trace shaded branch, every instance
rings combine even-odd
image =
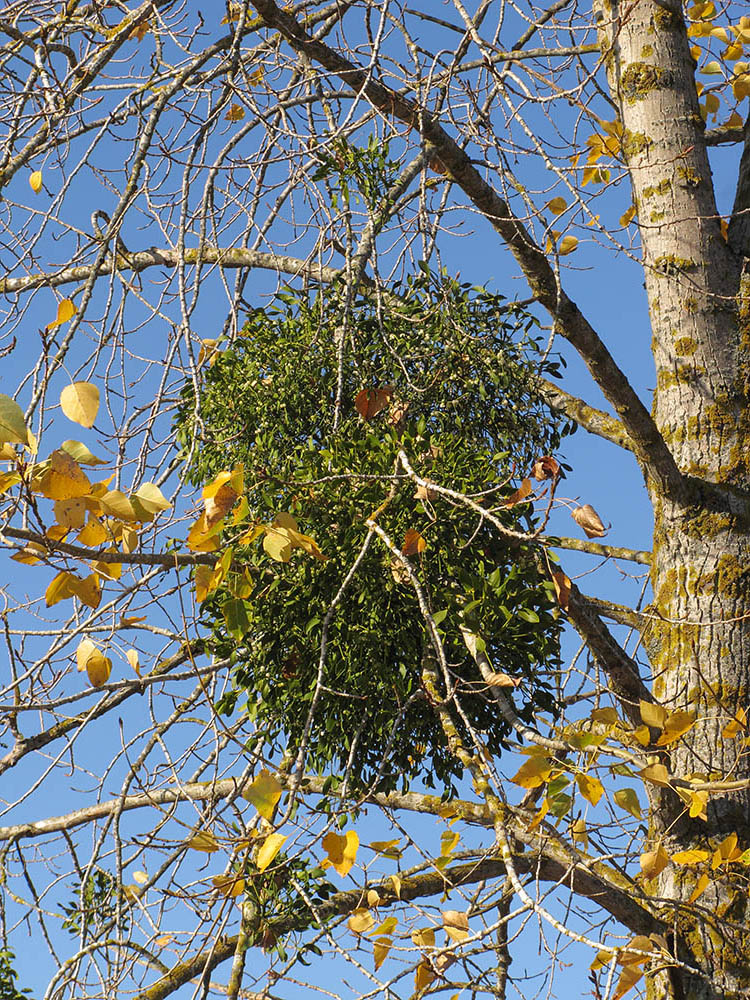
[[[158,566],[163,566],[167,569],[173,569],[184,566],[205,565],[214,567],[219,556],[215,553],[126,553],[118,551],[93,549],[60,541],[53,540],[42,534],[26,530],[2,526],[0,530],[0,535],[19,540],[31,542],[44,546],[50,556],[59,553],[86,560],[115,564],[124,564]]]
[[[596,409],[577,397],[567,392],[555,383],[545,379],[539,379],[541,395],[552,409],[569,417],[586,430],[630,451],[634,450],[633,444],[624,426],[620,421],[603,411]]]

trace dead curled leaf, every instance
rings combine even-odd
[[[567,610],[572,586],[571,581],[564,572],[559,570],[551,572],[551,575],[558,603],[563,610]]]
[[[503,504],[503,507],[510,507],[525,500],[532,492],[532,486],[530,478],[526,477],[522,482],[519,488],[510,495]]]
[[[541,481],[551,479],[556,479],[560,474],[560,465],[552,456],[546,455],[537,459],[534,463],[531,474],[537,481]]]
[[[576,522],[583,530],[588,538],[602,537],[606,532],[604,525],[596,511],[590,504],[585,504],[574,509],[570,514]]]
[[[394,392],[393,387],[388,386],[378,388],[362,389],[357,395],[355,399],[355,408],[364,421],[368,421],[372,419],[380,412],[388,407]]]

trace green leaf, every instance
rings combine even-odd
[[[28,433],[21,408],[11,397],[0,393],[0,444],[9,443],[18,443],[24,445],[28,443]]]
[[[244,600],[239,599],[230,599],[223,605],[222,610],[227,629],[230,635],[235,639],[239,641],[249,629],[250,624]]]

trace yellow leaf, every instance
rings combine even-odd
[[[374,967],[376,972],[382,966],[389,952],[392,945],[392,940],[388,937],[383,937],[375,941],[374,946]]]
[[[79,672],[85,670],[87,661],[90,656],[99,651],[97,646],[89,638],[83,638],[79,644],[76,651],[77,668]]]
[[[242,796],[253,805],[261,816],[270,823],[283,790],[281,785],[277,780],[267,769],[260,771],[251,784],[244,789]]]
[[[642,813],[636,792],[630,787],[619,789],[614,792],[613,798],[616,804],[630,813],[638,819],[642,819]]]
[[[545,797],[540,808],[532,820],[527,827],[527,832],[533,832],[543,821],[549,810],[549,801],[547,797]]]
[[[154,515],[171,507],[171,503],[165,499],[159,488],[154,484],[150,482],[144,482],[138,489],[130,501],[137,500],[140,506],[144,508],[147,512]]]
[[[640,866],[644,876],[648,879],[652,879],[659,875],[669,862],[669,857],[663,847],[659,845],[656,850],[644,853],[640,858]]]
[[[212,589],[211,585],[213,580],[213,572],[212,568],[208,566],[198,565],[195,569],[194,576],[196,591],[196,599],[200,604],[204,601]]]
[[[611,1000],[619,1000],[643,977],[643,971],[637,967],[627,966],[622,971]]]
[[[583,797],[593,805],[596,806],[604,792],[603,784],[595,777],[585,774],[578,774],[576,777],[576,782]]]
[[[374,889],[370,889],[367,893],[367,903],[368,907],[376,907],[381,903],[381,898],[378,892]]]
[[[347,924],[350,930],[354,933],[360,935],[364,934],[374,926],[375,920],[367,908],[357,908],[352,911],[347,920]]]
[[[278,833],[271,833],[265,839],[257,854],[255,861],[259,871],[263,872],[267,869],[276,857],[288,837]]]
[[[411,556],[421,554],[426,548],[427,543],[423,536],[415,529],[411,528],[406,531],[401,551],[404,556]]]
[[[345,836],[341,836],[332,831],[325,835],[322,841],[322,845],[327,854],[330,863],[341,877],[345,877],[353,866],[359,845],[359,839],[355,831],[349,830]]]
[[[708,851],[702,850],[695,849],[678,852],[672,855],[670,859],[674,864],[689,866],[699,864],[708,859],[710,855]]]
[[[690,799],[689,814],[690,818],[698,817],[706,821],[707,819],[706,807],[709,795],[707,791],[694,791],[690,793]]]
[[[53,330],[67,322],[76,314],[77,310],[73,302],[69,299],[63,299],[58,305],[56,319],[47,325],[46,330],[49,331]]]
[[[435,933],[433,927],[426,927],[428,928],[418,929],[411,932],[411,938],[415,946],[423,951],[434,947],[435,943]]]
[[[112,667],[111,660],[103,655],[99,650],[96,650],[89,655],[86,661],[86,670],[89,681],[93,688],[97,688],[106,683],[111,673]]]
[[[626,211],[619,219],[620,224],[624,227],[628,226],[635,216],[636,212],[636,207],[632,204]]]
[[[125,522],[136,522],[138,518],[128,497],[121,490],[106,490],[98,499],[99,506],[102,511]]]
[[[41,169],[31,173],[29,177],[29,183],[32,190],[36,195],[41,191],[43,182],[42,173]]]
[[[401,897],[401,891],[402,881],[398,875],[393,874],[390,876],[390,880],[393,886],[393,890],[395,895],[399,900]]]
[[[708,62],[701,68],[701,72],[706,75],[722,75],[722,67],[718,61],[713,60]]]
[[[447,910],[442,912],[443,926],[449,938],[457,943],[462,943],[469,936],[468,919],[466,913],[455,910]]]
[[[83,603],[95,610],[99,605],[101,601],[101,589],[98,577],[94,572],[82,580],[72,574],[69,583],[70,588],[75,596]]]
[[[263,81],[264,75],[264,70],[263,66],[260,66],[257,68],[248,75],[248,80],[251,85],[257,85]]]
[[[579,819],[571,824],[570,829],[571,839],[576,843],[580,843],[585,851],[588,847],[588,838],[586,824],[583,819]]]
[[[28,430],[25,424],[23,412],[18,404],[10,397],[0,392],[0,444],[19,444],[26,445],[28,441]]]
[[[232,122],[241,121],[245,116],[245,110],[239,103],[233,103],[227,112],[224,116],[225,120]]]
[[[642,746],[648,746],[651,741],[651,736],[649,727],[646,725],[642,725],[633,730],[632,737]]]
[[[241,876],[235,875],[219,875],[212,877],[211,881],[214,887],[226,898],[235,898],[243,893],[245,886],[245,881]]]
[[[658,729],[662,729],[668,716],[667,710],[662,706],[658,704],[641,700],[640,703],[640,715],[643,723],[647,726]]]
[[[659,763],[648,765],[648,766],[640,771],[639,775],[644,781],[648,781],[654,784],[665,787],[669,786],[669,775],[665,766]]]
[[[97,547],[107,540],[108,536],[106,529],[98,518],[93,515],[89,515],[89,519],[87,524],[78,534],[77,539],[84,545],[91,547]]]
[[[523,788],[530,789],[538,787],[542,785],[547,781],[552,770],[552,765],[548,757],[542,756],[535,756],[526,761],[511,780],[516,784]]]
[[[657,742],[657,746],[669,745],[677,740],[687,732],[694,726],[696,719],[696,714],[692,712],[682,711],[676,711],[669,714],[664,724],[663,731]]]
[[[737,712],[734,717],[722,730],[722,737],[725,739],[732,739],[736,737],[738,733],[746,728],[747,718],[745,709],[741,707]]]
[[[133,871],[133,877],[134,881],[140,885],[145,885],[148,881],[148,876],[146,872],[142,871]]]
[[[187,539],[187,545],[191,552],[209,552],[216,551],[219,547],[219,542],[217,536],[221,530],[223,522],[219,522],[211,528],[207,527],[204,513],[191,527]]]
[[[126,659],[137,675],[140,677],[141,673],[139,661],[139,655],[137,651],[131,648],[126,651]]]
[[[39,481],[38,490],[45,497],[55,500],[67,500],[85,496],[90,492],[91,484],[88,478],[80,467],[66,451],[56,450],[49,457],[48,464]]]
[[[560,215],[567,207],[567,203],[565,199],[559,196],[550,200],[545,206],[555,215]]]
[[[460,841],[460,833],[452,830],[446,830],[441,836],[441,856],[444,857],[450,855]]]
[[[22,481],[20,474],[14,472],[11,472],[0,475],[0,494],[7,492],[8,489]]]
[[[605,950],[601,950],[597,954],[590,966],[591,971],[596,971],[610,964],[613,957],[613,953]]]
[[[187,843],[187,847],[199,851],[207,853],[213,853],[219,850],[219,845],[213,832],[209,830],[203,830],[195,833]]]
[[[419,992],[431,984],[435,978],[435,974],[430,965],[427,961],[423,960],[416,969],[415,974],[415,991]]]
[[[375,929],[371,932],[373,936],[387,936],[392,934],[398,925],[398,918],[395,916],[389,916]]]
[[[49,585],[45,593],[45,600],[47,607],[51,607],[60,601],[74,596],[74,591],[71,587],[71,582],[76,579],[73,575],[62,570],[52,581]]]
[[[738,838],[736,833],[731,833],[720,843],[713,855],[711,865],[714,870],[724,863],[734,861],[741,857],[742,853],[737,847]]]
[[[558,603],[563,610],[567,610],[572,589],[572,584],[570,580],[564,572],[560,570],[556,570],[551,573],[552,581]]]
[[[224,518],[237,501],[239,494],[228,481],[207,497],[204,489],[205,517],[205,523],[208,528],[212,527]]]
[[[60,397],[60,403],[63,413],[71,420],[87,428],[92,428],[97,415],[100,399],[99,389],[91,382],[79,381],[66,386],[62,391]]]
[[[400,842],[400,838],[383,841],[373,841],[368,846],[374,851],[383,855],[388,858],[397,859],[401,857],[403,852],[398,846]]]
[[[579,241],[575,236],[569,235],[565,235],[561,241],[558,248],[558,253],[560,257],[571,253],[577,248]]]
[[[617,711],[614,707],[605,707],[596,709],[591,712],[590,717],[592,722],[600,723],[606,725],[618,725],[620,721]]]
[[[54,510],[58,523],[69,530],[76,530],[83,529],[86,519],[86,506],[84,501],[80,497],[68,500],[57,500],[54,504]]]
[[[263,549],[273,560],[285,563],[290,560],[293,548],[292,543],[287,534],[273,529],[274,528],[268,528],[265,533],[263,541]]]
[[[693,891],[687,901],[688,906],[689,905],[693,904],[705,890],[709,884],[710,880],[709,876],[704,872],[699,878]]]
[[[648,961],[649,957],[649,953],[653,951],[653,943],[651,939],[645,935],[636,935],[627,945],[620,954],[618,958],[618,963],[627,966],[634,966],[641,965]]]

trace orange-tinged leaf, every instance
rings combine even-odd
[[[515,687],[519,686],[521,682],[521,678],[514,678],[502,672],[488,671],[483,677],[484,683],[489,687]]]
[[[652,941],[647,935],[636,935],[626,946],[620,953],[618,957],[618,963],[627,966],[634,966],[641,965],[648,961],[650,953],[655,949]]]
[[[212,527],[224,518],[232,508],[236,502],[239,495],[228,481],[222,485],[216,492],[206,498],[204,490],[205,514],[205,523],[208,528]]]
[[[575,236],[571,235],[565,235],[558,246],[558,255],[561,256],[567,255],[576,250],[579,242]]]
[[[542,481],[556,478],[560,472],[560,465],[554,457],[545,454],[535,461],[533,466],[531,475],[538,481]]]
[[[341,877],[345,877],[353,866],[359,845],[359,839],[355,831],[349,830],[343,837],[332,831],[326,834],[322,841],[322,845],[327,854],[330,863]]]
[[[654,878],[660,874],[669,862],[669,857],[663,847],[660,845],[653,851],[644,853],[640,858],[640,866],[644,876],[648,879]]]
[[[558,603],[563,610],[567,610],[569,602],[572,586],[570,579],[562,570],[556,570],[551,573],[552,581]]]
[[[554,215],[560,215],[567,207],[567,203],[565,199],[559,196],[554,198],[553,198],[544,206],[549,209]]]
[[[60,397],[61,409],[67,418],[87,428],[91,428],[95,421],[99,408],[100,396],[98,387],[90,382],[82,381],[77,381],[65,387],[62,391]]]
[[[241,104],[233,103],[224,116],[225,120],[232,122],[241,121],[245,116],[245,111]]]
[[[76,314],[77,310],[73,302],[69,299],[63,299],[58,305],[56,319],[47,325],[46,330],[51,331],[69,321]]]
[[[549,801],[547,797],[545,797],[540,808],[532,820],[526,828],[527,832],[532,832],[540,826],[549,811]]]
[[[693,891],[687,901],[688,906],[689,905],[693,904],[702,894],[710,883],[710,877],[704,872],[699,878]]]
[[[43,181],[42,172],[40,169],[31,173],[29,177],[29,184],[33,192],[38,195],[42,189]]]
[[[708,851],[696,849],[692,849],[675,853],[671,856],[670,860],[677,865],[688,866],[699,864],[707,860],[711,854]]]
[[[456,943],[462,943],[469,935],[468,918],[465,912],[454,910],[447,910],[442,912],[443,926],[448,936]]]
[[[259,871],[263,872],[267,869],[277,856],[281,848],[288,838],[284,835],[277,833],[271,833],[265,839],[257,854],[255,861]]]
[[[242,793],[243,798],[252,804],[263,818],[270,822],[283,791],[282,787],[274,775],[264,768],[255,777],[252,783],[245,788]]]
[[[502,505],[505,508],[511,507],[525,500],[532,492],[532,488],[531,479],[527,477],[522,482],[518,489],[511,494]]]
[[[576,508],[571,512],[571,516],[582,529],[588,538],[601,537],[607,532],[598,514],[590,504],[586,504]]]
[[[618,980],[612,1000],[619,1000],[631,989],[636,985],[643,975],[643,970],[633,966],[626,966],[622,971]]]
[[[734,717],[722,730],[722,737],[725,739],[734,739],[739,733],[747,728],[747,715],[745,709],[741,707],[737,712]]]
[[[576,777],[576,782],[584,798],[595,806],[603,795],[604,791],[602,783],[597,778],[587,774],[578,774]]]
[[[372,419],[379,413],[388,407],[394,391],[392,386],[385,386],[381,388],[362,389],[355,398],[355,408],[364,421],[368,421]]]
[[[401,551],[404,556],[411,556],[420,554],[426,549],[426,541],[422,535],[415,529],[410,528],[406,531]]]
[[[45,497],[55,500],[69,500],[87,495],[92,487],[88,478],[80,467],[67,452],[60,449],[53,452],[48,459],[49,464],[39,480],[38,491]]]
[[[207,853],[213,853],[219,850],[219,845],[214,834],[211,830],[201,830],[194,834],[187,843],[187,847],[199,851]]]
[[[213,570],[210,566],[197,565],[194,572],[194,577],[196,592],[196,600],[201,604],[212,590],[213,575]]]

